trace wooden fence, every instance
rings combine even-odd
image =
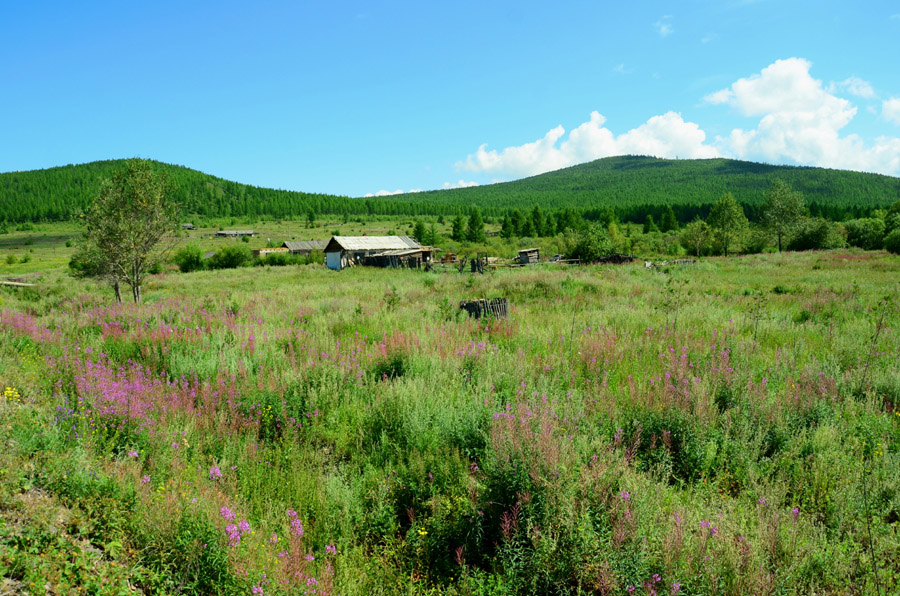
[[[469,316],[478,319],[485,317],[496,318],[508,318],[508,298],[495,298],[493,299],[481,299],[470,301],[462,301],[459,305],[460,309],[465,310]]]

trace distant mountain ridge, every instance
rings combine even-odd
[[[730,192],[752,212],[761,202],[766,189],[778,177],[803,194],[814,211],[839,220],[842,216],[857,216],[900,199],[900,178],[875,174],[797,166],[779,166],[727,159],[673,160],[635,156],[606,158],[519,180],[483,186],[373,198],[360,198],[262,188],[229,181],[181,166],[154,162],[154,167],[169,174],[177,198],[187,212],[203,217],[304,216],[307,212],[356,215],[446,215],[478,205],[486,215],[500,215],[514,208],[525,210],[539,204],[545,212],[570,207],[590,216],[612,207],[623,219],[637,220],[668,205],[674,206],[682,219],[703,212],[725,192]],[[101,181],[122,165],[122,160],[110,160],[38,170],[0,174],[0,221],[18,222],[68,220],[87,206],[98,191]]]

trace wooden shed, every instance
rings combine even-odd
[[[526,249],[523,249],[519,251],[517,260],[519,264],[523,265],[534,264],[540,262],[540,253],[538,248],[530,248]]]
[[[346,267],[363,264],[364,258],[368,256],[379,255],[392,251],[408,251],[413,250],[424,251],[423,247],[415,240],[407,236],[368,236],[352,237],[334,236],[329,240],[324,249],[327,267],[336,270],[340,270]]]
[[[271,247],[258,249],[252,251],[254,256],[258,258],[263,258],[269,255],[274,254],[288,254],[289,250],[284,247]]]
[[[327,243],[326,241],[314,240],[310,240],[308,241],[285,241],[282,246],[288,250],[292,254],[304,256],[308,256],[311,251],[316,250],[324,250]]]
[[[217,237],[235,238],[242,237],[252,237],[256,235],[256,232],[249,230],[221,230],[215,233]]]

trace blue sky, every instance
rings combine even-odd
[[[762,0],[609,3],[599,2],[219,2],[22,2],[5,5],[0,20],[0,56],[5,70],[0,95],[0,171],[26,170],[105,159],[138,156],[183,165],[232,180],[268,187],[359,196],[508,180],[624,152],[684,158],[722,156],[769,162],[836,167],[900,175],[900,3]]]

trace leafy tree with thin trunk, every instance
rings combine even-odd
[[[711,235],[711,230],[709,225],[701,219],[698,219],[685,226],[680,235],[680,242],[685,248],[693,253],[699,258],[702,253],[707,247],[709,243]]]
[[[778,249],[780,253],[782,249],[783,238],[795,228],[806,212],[805,202],[801,193],[793,191],[788,184],[780,180],[775,180],[766,194],[762,212],[762,224],[777,237]]]
[[[145,278],[174,242],[177,222],[177,207],[166,175],[154,173],[148,161],[136,159],[126,161],[124,169],[114,172],[111,178],[104,181],[98,194],[85,216],[86,229],[85,236],[89,256],[96,261],[95,266],[103,275],[131,286],[134,303],[142,302],[141,289]],[[163,242],[167,235],[170,241]]]
[[[741,237],[749,225],[748,221],[740,204],[736,201],[731,193],[725,193],[711,209],[709,217],[709,222],[722,246],[724,255],[728,256],[729,247],[733,246]]]
[[[109,284],[112,288],[117,302],[122,303],[121,288],[123,276],[120,270],[104,260],[97,245],[89,239],[84,239],[78,246],[69,263],[69,267],[73,276],[77,278],[94,278]]]

